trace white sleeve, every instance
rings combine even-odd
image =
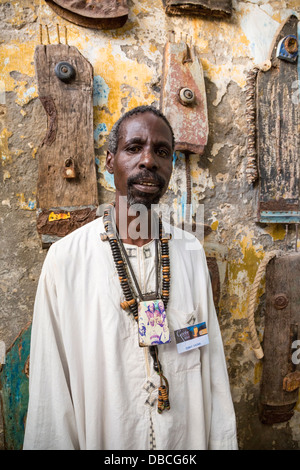
[[[31,337],[29,383],[29,401],[23,448],[25,450],[64,450],[79,449],[71,394],[69,385],[68,368],[61,334],[54,274],[55,270],[55,263],[53,257],[53,251],[51,246],[44,263],[38,286],[35,302]]]
[[[204,363],[202,368],[203,372],[206,376],[203,380],[206,384],[207,394],[210,398],[206,401],[210,404],[210,415],[208,446],[210,450],[238,450],[236,430],[236,421],[226,363],[222,338],[214,304],[211,283],[204,252],[202,251],[206,267],[207,283],[207,302],[208,318],[207,323],[209,342],[207,352],[202,359]]]

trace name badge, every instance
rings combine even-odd
[[[153,299],[155,300],[141,301],[138,306],[138,319],[139,341],[139,346],[149,346],[170,343],[170,336],[166,314],[163,302],[161,299]]]
[[[201,347],[209,343],[208,334],[205,321],[198,324],[186,327],[181,329],[175,330],[175,338],[177,346],[178,353],[182,353],[193,349]]]

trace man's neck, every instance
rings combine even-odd
[[[146,209],[145,206],[138,207],[137,205],[129,206],[120,198],[116,198],[115,207],[115,220],[117,229],[120,237],[123,243],[135,245],[141,247],[153,239],[152,227],[153,223],[151,209]]]

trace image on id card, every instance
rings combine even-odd
[[[178,353],[182,353],[205,345],[209,343],[208,337],[208,333],[205,322],[197,324],[177,330],[175,330],[175,336],[177,347]]]
[[[145,301],[140,301],[138,308],[138,318],[139,340],[139,346],[147,346],[163,344],[170,342],[170,336],[166,314],[163,302],[160,298],[155,300]]]

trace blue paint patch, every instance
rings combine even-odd
[[[173,170],[174,168],[176,163],[177,157],[177,155],[175,151],[173,154],[173,160],[172,165],[173,163]]]
[[[36,207],[36,203],[35,201],[29,200],[28,204],[28,208],[31,210],[34,210]]]
[[[179,200],[179,204],[181,205],[181,214],[182,220],[185,220],[186,216],[186,207],[187,197],[187,193],[188,192],[184,191],[181,196]]]
[[[104,171],[103,175],[106,181],[111,187],[115,189],[114,179],[114,175],[109,173],[108,171]]]
[[[2,397],[2,406],[4,426],[4,438],[6,450],[21,450],[23,445],[25,425],[29,395],[29,381],[26,373],[26,364],[29,359],[30,350],[31,328],[31,323],[22,330],[12,346],[7,352],[5,362],[0,377],[0,388]]]
[[[94,77],[93,88],[93,105],[96,106],[102,106],[107,104],[108,102],[109,91],[110,91],[108,86],[105,81],[101,76],[97,75]]]
[[[94,131],[94,138],[95,142],[97,142],[99,138],[100,134],[105,133],[107,133],[107,127],[105,123],[99,123]]]
[[[173,154],[173,169],[174,169],[177,159],[180,158],[184,159],[185,158],[185,154],[179,151],[175,151]]]

